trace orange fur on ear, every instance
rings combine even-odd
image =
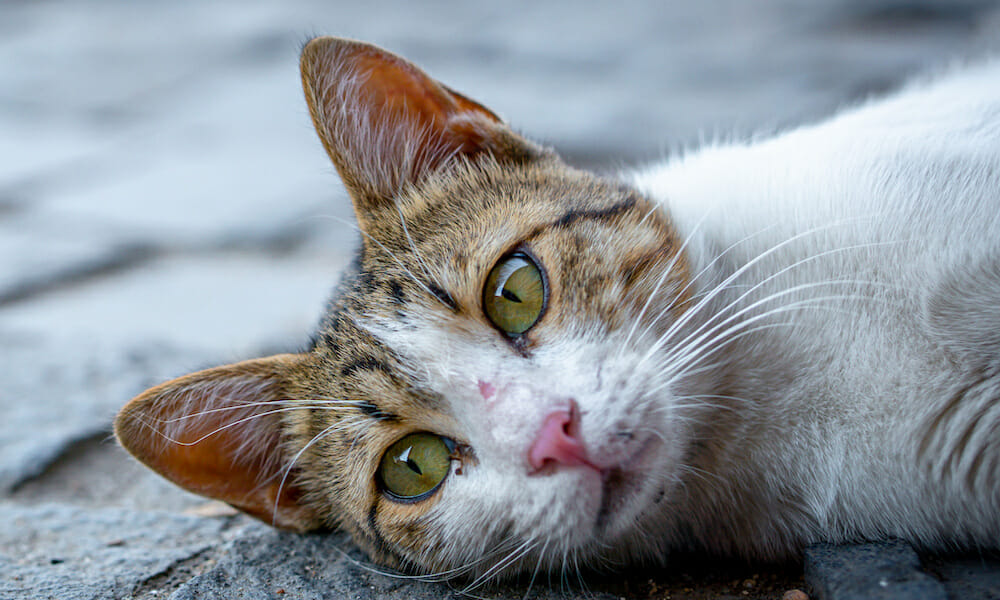
[[[275,526],[297,530],[306,530],[317,527],[317,519],[299,504],[300,492],[288,470],[289,462],[281,442],[281,412],[296,400],[288,396],[287,383],[290,373],[307,358],[302,355],[277,355],[215,368],[187,375],[152,388],[133,399],[119,414],[115,422],[115,433],[120,443],[139,460],[158,473],[189,491],[223,501]]]
[[[360,222],[364,225],[366,213],[396,195],[404,185],[418,183],[428,174],[455,157],[487,152],[497,155],[519,153],[523,156],[537,149],[527,146],[517,149],[511,134],[495,114],[481,105],[441,85],[408,61],[369,44],[336,38],[322,37],[309,41],[301,54],[301,70],[304,90],[314,124],[321,140],[353,198]]]

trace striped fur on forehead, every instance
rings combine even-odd
[[[315,338],[313,352],[322,357],[323,379],[335,385],[337,395],[352,399],[358,411],[380,421],[397,423],[408,410],[441,411],[442,404],[437,396],[420,387],[414,374],[418,370],[395,351],[373,336],[366,324],[386,309],[383,288],[403,288],[405,284],[391,277],[384,279],[377,276],[366,277],[362,274],[352,277],[355,286],[344,289],[343,296],[332,303],[331,314],[324,319],[321,333]],[[391,296],[390,305],[399,303],[395,296]]]
[[[610,277],[630,287],[677,255],[679,244],[671,224],[661,210],[630,187],[568,167],[553,157],[518,166],[503,165],[487,156],[477,161],[463,161],[400,196],[392,207],[377,212],[367,231],[361,287],[375,293],[368,305],[371,310],[390,310],[405,321],[406,306],[457,312],[478,309],[481,285],[489,269],[502,255],[523,246],[554,239],[550,253],[567,257],[564,268],[588,274],[607,271]],[[677,278],[684,279],[684,264],[676,263]]]

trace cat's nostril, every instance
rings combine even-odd
[[[534,473],[548,465],[577,466],[583,465],[599,470],[590,460],[582,440],[579,435],[579,412],[575,403],[571,401],[570,407],[553,412],[546,416],[539,431],[528,452],[528,461]]]

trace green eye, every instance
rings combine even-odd
[[[491,322],[504,332],[511,335],[519,335],[531,328],[541,316],[545,299],[545,284],[540,270],[528,256],[522,253],[514,253],[500,260],[488,274],[483,292],[483,300],[484,312]]]
[[[384,490],[394,497],[401,500],[418,500],[436,490],[449,472],[454,443],[440,436],[424,432],[407,435],[391,445],[382,457],[378,472],[378,477]]]

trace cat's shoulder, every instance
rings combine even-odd
[[[979,371],[1000,373],[1000,240],[995,247],[985,255],[953,266],[928,293],[925,304],[926,318],[931,330],[943,346]]]

